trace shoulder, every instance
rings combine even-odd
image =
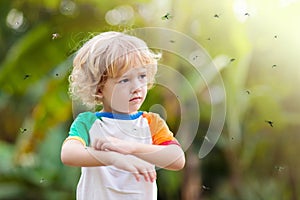
[[[83,112],[78,114],[76,118],[96,118],[96,113],[88,111],[87,112]]]
[[[144,112],[143,115],[143,117],[147,118],[149,125],[150,130],[152,135],[152,140],[153,144],[160,145],[168,145],[173,144],[180,145],[176,139],[173,135],[173,134],[170,130],[166,122],[163,118],[161,118],[159,114],[150,112]]]
[[[78,123],[79,121],[79,123],[83,122],[88,123],[93,123],[97,118],[96,114],[93,112],[83,112],[79,114],[78,114],[74,121],[74,123]]]
[[[164,120],[159,116],[160,115],[156,113],[143,111],[143,112],[142,116],[147,119],[149,124],[150,124],[157,121],[158,120]]]
[[[160,117],[160,115],[156,113],[148,112],[144,112],[143,115],[143,117],[147,119],[150,129],[152,133],[156,133],[162,130],[164,130],[169,131],[168,127],[164,119]]]

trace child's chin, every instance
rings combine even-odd
[[[128,110],[130,111],[127,113],[136,113],[140,108],[140,106],[135,106],[137,107],[134,107]]]

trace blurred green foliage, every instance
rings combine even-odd
[[[121,31],[139,27],[157,27],[170,28],[188,35],[202,45],[214,62],[222,62],[223,67],[221,73],[225,85],[227,110],[225,126],[216,146],[210,154],[202,160],[196,158],[209,124],[211,113],[210,91],[204,86],[199,86],[197,95],[201,114],[200,127],[193,143],[186,152],[187,160],[186,169],[180,172],[158,171],[159,178],[158,182],[160,199],[246,199],[279,199],[299,199],[300,172],[299,145],[300,111],[298,86],[300,82],[299,58],[300,43],[299,14],[300,2],[284,0],[252,1],[241,0],[207,1],[177,1],[141,0],[137,1],[79,0],[75,1],[69,0],[1,0],[0,5],[0,156],[0,199],[10,200],[25,199],[31,200],[74,199],[76,186],[80,174],[80,169],[64,166],[60,161],[60,149],[73,119],[71,101],[68,95],[68,76],[72,66],[72,55],[93,33],[111,30]],[[157,86],[151,91],[142,109],[148,109],[156,103],[164,106],[168,116],[167,120],[172,130],[176,132],[180,118],[178,103],[171,93]],[[195,73],[184,72],[189,67],[186,62],[166,53],[162,63],[183,71],[191,82],[195,81]],[[112,17],[112,11],[125,12],[120,19]],[[168,12],[170,17],[162,19]]]

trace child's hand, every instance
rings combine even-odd
[[[130,172],[134,175],[137,181],[140,181],[140,177],[143,176],[145,181],[149,181],[154,182],[156,179],[156,172],[154,167],[155,166],[145,161],[134,156],[128,155],[126,155],[118,154],[122,156],[119,156],[113,160],[112,164],[116,167],[123,170]]]
[[[113,137],[108,137],[104,138],[98,138],[93,142],[93,146],[96,150],[107,151],[114,151],[123,154],[128,155],[126,154],[131,154],[134,152],[136,144],[134,142],[130,142]]]
[[[156,180],[156,175],[155,166],[137,157],[130,155],[125,155],[111,151],[112,152],[103,152],[96,150],[93,148],[87,147],[86,150],[96,159],[102,163],[106,165],[112,165],[119,169],[127,171],[132,173],[138,182],[139,182],[142,175],[146,181],[150,181],[152,182]],[[109,154],[108,156],[104,156],[104,154]]]

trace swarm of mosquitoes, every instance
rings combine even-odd
[[[172,15],[168,12],[162,16],[161,19],[164,20],[169,20],[173,18],[173,15]],[[51,34],[51,38],[52,40],[56,40],[62,37],[61,36],[59,33],[56,32]],[[270,127],[274,127],[274,122],[270,120],[265,120],[266,123],[269,124]],[[24,81],[25,80],[29,79],[32,75],[30,74],[25,74],[23,77]],[[214,14],[213,17],[216,18],[220,18],[221,16],[221,14]],[[250,90],[246,90],[246,92],[249,96],[251,94]],[[231,57],[230,62],[234,62],[236,59]],[[193,57],[193,60],[196,60],[199,56],[197,55]],[[247,16],[250,16],[250,13],[247,12],[243,15]],[[173,40],[169,40],[170,43],[174,43],[177,41]],[[277,66],[278,65],[274,64],[273,63],[272,68],[276,68]],[[23,128],[21,132],[23,133],[27,130]],[[277,39],[278,39],[278,35],[274,35],[274,38]],[[60,75],[57,73],[54,75],[57,77]],[[207,40],[211,40],[211,37],[208,37]],[[20,129],[21,131],[21,128]]]
[[[58,33],[53,33],[52,36],[52,38],[50,39],[55,40],[61,38],[61,35]],[[24,80],[29,79],[31,76],[31,74],[25,74],[23,77]],[[59,76],[58,72],[57,74],[56,72],[55,76]]]
[[[168,12],[160,18],[163,20],[169,20],[173,18],[173,15],[172,15]],[[61,38],[61,35],[58,33],[52,33],[51,35],[51,39],[54,40]],[[274,127],[274,122],[271,120],[265,120],[265,124],[266,122],[270,127]],[[29,79],[32,75],[30,74],[25,74],[23,77],[24,81],[25,80]],[[20,133],[24,133],[28,130],[25,128],[20,128]],[[214,14],[213,17],[219,19],[221,16],[221,14]],[[209,190],[210,188],[203,185],[202,188],[204,190]],[[284,169],[281,167],[277,167],[278,171],[282,171]],[[246,92],[249,96],[251,94],[250,90],[246,90]],[[236,59],[231,57],[230,62],[234,62]],[[246,12],[244,15],[249,17],[250,15],[250,13]],[[193,60],[196,60],[199,56],[197,55],[193,57]],[[273,35],[274,39],[278,39],[278,35]],[[169,40],[170,43],[174,43],[177,41],[173,40]],[[274,64],[273,63],[272,68],[276,68],[277,66],[278,65]],[[45,180],[42,178],[40,182],[43,183]],[[207,40],[210,41],[212,37],[208,37]],[[58,72],[57,74],[56,72],[55,76],[59,76]],[[209,141],[210,140],[206,137],[205,139]],[[234,138],[232,137],[231,139],[233,140]]]
[[[62,36],[58,33],[53,33],[52,36],[52,40],[55,40],[61,37]],[[23,80],[26,80],[30,78],[31,77],[33,76],[30,74],[26,74],[23,76]],[[27,129],[25,128],[19,128],[20,133],[22,134],[27,132]],[[59,75],[59,73],[55,73],[55,76],[58,77]]]

